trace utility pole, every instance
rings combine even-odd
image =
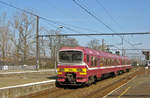
[[[104,51],[104,39],[102,39],[102,51]]]
[[[61,38],[60,36],[57,36],[59,33],[61,28],[62,30],[63,26],[61,26],[57,28],[55,32],[56,33],[56,38],[55,43],[56,43],[55,48],[55,67],[54,65],[56,73],[57,71],[57,66],[58,62],[57,61],[58,55],[58,51],[60,48],[61,43],[60,45],[61,41],[60,37]]]
[[[36,16],[36,68],[38,71],[39,67],[39,16]]]
[[[121,37],[122,45],[122,56],[124,56],[124,52],[123,45],[124,44],[123,40],[123,36]]]

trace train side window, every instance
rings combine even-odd
[[[107,60],[107,66],[109,66],[109,57]]]
[[[111,64],[111,59],[109,59],[109,67]]]
[[[109,66],[109,59],[107,58],[106,62],[107,60],[107,66]]]
[[[106,62],[106,65],[108,65],[108,59],[106,57],[106,61],[105,59]]]
[[[115,65],[117,65],[117,59],[115,59]]]
[[[93,56],[92,59],[92,66],[95,66],[96,64],[95,60],[97,59]]]
[[[103,65],[105,65],[105,58],[103,58]]]
[[[109,59],[110,63],[109,61],[109,66],[111,66],[112,61],[113,60]]]
[[[103,58],[103,65],[105,65],[105,58]]]
[[[117,64],[119,65],[120,64],[120,60],[118,58],[117,60]]]
[[[97,66],[100,66],[100,58],[98,56],[97,61]]]
[[[114,65],[114,59],[112,59],[112,65]]]
[[[105,65],[107,65],[107,58],[105,58]]]
[[[130,64],[130,61],[128,59],[127,64]]]
[[[91,65],[92,67],[94,62],[93,61],[93,55],[91,58]]]
[[[99,60],[100,66],[103,66],[104,62],[103,64],[103,58],[100,57],[100,62]]]
[[[96,57],[93,57],[93,66],[97,65],[96,64],[96,63],[95,60],[96,62]]]
[[[86,56],[87,62],[88,64],[89,62],[89,55]]]
[[[109,62],[108,64],[110,67],[111,63],[111,59],[109,59]]]
[[[113,59],[111,59],[111,65],[113,65]]]
[[[107,65],[107,63],[105,62],[107,62],[105,58],[104,59],[104,64]]]
[[[95,60],[93,61],[95,61],[94,66],[97,66],[97,58],[95,56]]]
[[[103,58],[100,58],[100,63],[103,63]]]
[[[123,59],[122,62],[123,66],[125,63]]]

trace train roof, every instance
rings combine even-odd
[[[129,58],[125,56],[121,56],[114,54],[110,53],[97,50],[91,48],[78,46],[79,47],[63,47],[59,50],[61,51],[68,50],[77,50],[82,51],[87,54],[91,55],[100,56],[106,57],[117,58],[123,59],[127,59]]]

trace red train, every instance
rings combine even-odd
[[[89,85],[93,83],[97,80],[102,78],[108,75],[116,75],[124,72],[128,72],[131,68],[130,60],[126,57],[113,54],[105,52],[99,51],[93,49],[82,47],[63,47],[59,52],[59,56],[57,70],[57,77],[56,84],[59,85],[82,85],[84,84]]]

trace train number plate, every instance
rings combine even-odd
[[[74,71],[72,69],[68,69],[69,73],[70,72]]]

